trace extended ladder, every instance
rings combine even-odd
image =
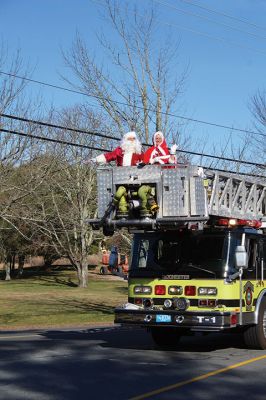
[[[174,166],[147,165],[140,167],[101,167],[97,169],[98,201],[98,219],[88,221],[96,230],[101,226],[113,229],[117,227],[160,229],[165,227],[169,229],[184,223],[204,223],[211,217],[216,216],[243,219],[261,220],[266,215],[266,180],[244,176],[232,173],[209,170],[204,170],[204,176],[199,176],[199,168],[195,166]],[[138,208],[131,208],[127,218],[119,219],[113,204],[113,197],[120,186],[126,187],[129,201],[133,195],[142,185],[150,185],[154,190],[159,209],[156,214],[147,218],[141,218],[138,212]]]

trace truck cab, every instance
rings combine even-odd
[[[161,346],[171,345],[177,342],[180,336],[200,332],[227,331],[237,328],[243,332],[247,344],[258,348],[266,348],[266,288],[264,288],[264,277],[266,273],[266,235],[256,229],[247,227],[233,227],[222,228],[210,227],[203,230],[194,231],[186,229],[158,232],[135,233],[133,242],[131,263],[129,274],[128,303],[115,309],[115,322],[135,324],[148,328],[157,344]],[[240,272],[236,262],[236,254],[239,247],[244,243],[247,262]],[[259,328],[259,332],[255,340],[249,329]]]

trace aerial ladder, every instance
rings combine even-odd
[[[98,204],[98,219],[88,220],[95,230],[102,227],[105,235],[112,235],[115,230],[125,227],[129,229],[144,229],[149,230],[172,229],[184,225],[197,225],[200,230],[206,222],[218,218],[228,218],[251,221],[250,224],[265,223],[266,195],[266,179],[229,172],[209,169],[204,169],[191,165],[165,166],[157,165],[144,165],[133,167],[116,167],[106,166],[97,168]],[[151,196],[157,205],[155,212],[148,212],[142,216],[141,211],[142,201],[139,197],[141,187],[150,187]],[[121,217],[115,204],[115,196],[123,187],[127,204],[128,212]]]

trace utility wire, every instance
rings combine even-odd
[[[225,23],[216,21],[208,17],[181,9],[169,3],[164,2],[159,0],[152,0],[152,1],[162,5],[173,9],[184,14],[190,15],[201,19],[206,20],[215,24],[223,26],[230,29],[235,30],[239,32],[244,33],[246,34],[257,38],[266,39],[266,37],[255,33],[246,31],[226,24]]]
[[[253,27],[258,28],[256,29],[266,30],[266,28],[264,27],[258,26],[258,25],[251,22],[246,19],[241,19],[231,15],[221,12],[217,10],[206,7],[195,3],[191,1],[183,0],[178,0],[182,2],[207,11],[215,14],[220,15],[227,18],[240,22]]]
[[[81,148],[84,148],[92,150],[106,151],[110,151],[110,150],[102,148],[95,147],[89,146],[84,145],[66,141],[60,140],[58,139],[48,138],[36,135],[29,134],[22,132],[0,128],[0,132],[8,133],[12,134],[29,138],[41,140],[55,143],[73,146]]]
[[[40,136],[28,134],[11,130],[6,130],[8,129],[1,128],[0,131],[6,133],[8,133],[25,137],[41,140],[56,143],[73,146],[81,148],[84,148],[92,150],[103,151],[109,151],[108,149],[100,148],[89,146],[78,144],[71,142],[55,139],[49,138],[45,138]],[[208,166],[200,165],[205,169],[223,172],[229,173],[233,173],[239,175],[254,177],[266,179],[266,176],[260,175],[241,172],[237,172],[229,170],[225,170],[214,168],[212,168]],[[192,154],[198,154],[196,153],[184,151],[180,151],[180,152]],[[210,157],[218,158],[219,157],[211,156],[210,154]],[[220,158],[225,160],[227,159],[225,158]],[[240,161],[244,164],[245,162]],[[259,165],[255,164],[253,164],[257,166]],[[265,166],[262,167],[265,168]],[[237,160],[232,160],[235,161]]]
[[[38,121],[5,114],[0,114],[0,116],[7,118],[40,125],[45,126],[52,127],[56,129],[60,129],[89,134],[90,135],[98,136],[106,138],[110,138],[116,140],[121,140],[119,138],[101,134],[97,132],[88,131],[56,125],[48,123],[42,121]],[[57,143],[75,146],[78,147],[85,148],[93,150],[106,151],[111,151],[103,148],[99,148],[78,144],[71,142],[63,141],[58,139],[46,138],[43,137],[5,129],[0,129],[3,132],[37,139]],[[204,157],[217,159],[225,161],[236,162],[254,166],[264,169],[266,166],[265,164],[251,162],[251,161],[218,156],[210,154],[189,151],[187,150],[178,150],[179,153],[183,153],[193,155]],[[143,146],[149,146],[149,144],[143,143]]]
[[[89,135],[95,135],[104,138],[120,141],[121,139],[119,138],[97,132],[94,131],[94,132],[82,129],[76,128],[72,128],[59,125],[57,125],[46,122],[35,120],[25,118],[16,116],[13,115],[0,113],[0,117],[8,118],[8,119],[21,121],[24,122],[35,124],[37,124],[41,126],[51,127],[51,128],[67,130],[72,132],[88,134]]]
[[[26,137],[45,141],[62,144],[66,145],[75,146],[80,148],[84,148],[92,150],[106,151],[110,151],[108,149],[100,148],[78,144],[71,142],[64,141],[56,139],[49,138],[45,138],[40,136],[28,134],[21,132],[14,131],[1,128],[0,131],[4,132],[5,133],[10,133],[12,134]],[[254,177],[266,179],[266,176],[241,172],[237,172],[230,170],[226,170],[214,168],[210,167],[211,166],[199,165],[208,170],[210,170],[223,172],[230,173],[251,177]],[[197,154],[192,152],[180,151],[181,152],[192,154]],[[217,158],[219,157],[214,157]]]
[[[253,174],[242,172],[238,172],[230,170],[224,170],[222,169],[209,167],[204,165],[199,165],[203,168],[205,168],[206,172],[211,171],[223,172],[227,173],[231,173],[237,175],[241,175],[251,177],[261,178],[266,179],[266,176],[262,175]]]
[[[161,21],[161,23],[167,26],[174,27],[176,28],[185,30],[198,35],[202,36],[228,44],[253,51],[260,54],[265,55],[266,55],[266,51],[265,51],[255,48],[249,46],[243,45],[240,43],[234,42],[227,39],[227,38],[215,36],[200,31],[185,27],[185,26],[178,25],[171,23]]]
[[[263,136],[261,137],[266,137],[266,134],[259,132],[242,129],[219,124],[191,118],[171,113],[161,112],[162,116],[163,115],[169,116],[193,122],[207,125],[214,126],[218,128],[228,129],[234,131]],[[5,75],[35,83],[46,86],[70,92],[97,99],[101,99],[101,96],[91,95],[78,91],[66,88],[61,86],[50,84],[45,82],[24,77],[2,71],[0,73]],[[117,104],[130,107],[134,107],[138,109],[144,110],[145,109],[141,106],[132,105],[128,103],[107,99],[115,104]],[[149,108],[145,111],[155,111]]]

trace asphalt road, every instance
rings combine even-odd
[[[144,330],[111,327],[103,329],[99,328],[78,330],[55,330],[23,332],[0,332],[0,400],[72,400],[76,399],[101,400],[150,399],[225,400],[266,400],[266,351],[246,350],[240,336],[235,334],[215,334],[182,338],[177,349],[173,351],[161,351],[155,347],[149,335]]]

